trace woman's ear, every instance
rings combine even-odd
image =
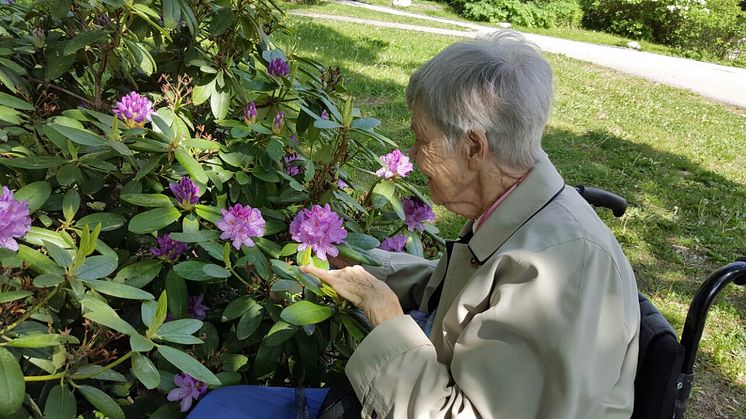
[[[465,151],[470,170],[478,170],[486,160],[489,152],[489,144],[484,131],[480,130],[468,130],[466,138],[466,144]]]

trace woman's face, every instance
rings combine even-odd
[[[447,151],[445,134],[425,115],[415,109],[412,114],[412,127],[415,137],[415,142],[408,154],[411,159],[415,160],[417,166],[428,179],[428,184],[433,202],[439,204],[456,213],[470,218],[474,218],[479,215],[478,201],[473,182],[476,173],[469,169],[467,154],[459,145],[451,152]]]

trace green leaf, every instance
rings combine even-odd
[[[196,332],[202,328],[203,324],[202,320],[192,319],[177,319],[165,323],[158,329],[157,333],[158,335],[175,334],[190,335]]]
[[[211,206],[200,204],[196,204],[195,211],[198,216],[203,219],[209,221],[213,223],[217,222],[221,217],[221,212],[218,208]]]
[[[73,189],[69,189],[65,194],[63,200],[63,214],[66,220],[71,221],[73,220],[80,206],[80,196],[78,192]]]
[[[67,163],[67,160],[58,157],[46,156],[33,156],[35,157],[12,158],[0,158],[0,164],[8,167],[20,169],[45,169],[62,166],[63,164]]]
[[[130,156],[134,154],[127,145],[119,141],[115,140],[106,140],[106,144],[112,149],[122,156]]]
[[[205,264],[202,268],[204,273],[209,276],[215,278],[219,278],[223,279],[231,276],[231,273],[227,271],[224,267],[218,265],[212,264]]]
[[[382,208],[387,202],[391,204],[392,207],[401,220],[405,218],[402,204],[395,192],[395,185],[393,181],[383,180],[378,183],[373,189],[373,203],[375,208]]]
[[[88,286],[100,293],[124,299],[143,300],[150,300],[154,298],[154,296],[148,292],[141,290],[137,288],[111,281],[90,279],[83,279],[82,281]]]
[[[123,194],[119,197],[124,201],[130,203],[134,205],[145,207],[156,207],[173,206],[173,202],[168,196],[161,194]]]
[[[126,419],[124,413],[119,405],[108,395],[102,391],[94,387],[86,385],[80,385],[77,389],[93,406],[110,419]]]
[[[380,242],[375,238],[369,235],[361,233],[355,233],[349,232],[346,239],[348,245],[352,246],[357,247],[364,250],[368,250],[376,248],[380,246]]]
[[[314,121],[314,127],[321,129],[333,129],[340,128],[343,126],[342,125],[332,120],[328,120],[318,119]]]
[[[96,256],[91,256],[86,258],[82,266],[81,266],[76,270],[75,275],[78,279],[85,280],[92,280],[105,277],[114,272],[118,265],[117,260],[109,256],[98,255]]]
[[[181,9],[178,0],[163,0],[162,4],[163,10],[164,23],[167,28],[172,30],[176,28],[181,17]]]
[[[192,94],[192,100],[194,105],[199,105],[203,103],[209,99],[211,95],[215,92],[215,79],[212,79],[208,84],[204,85],[198,85],[194,87]]]
[[[29,184],[23,187],[16,192],[15,191],[14,197],[19,201],[27,201],[29,204],[29,213],[32,214],[44,205],[51,194],[52,189],[49,183],[45,181],[37,181]]]
[[[171,233],[170,236],[172,239],[183,243],[197,243],[217,240],[221,234],[217,231],[213,230],[199,230],[197,231],[189,232],[185,232]]]
[[[202,184],[207,184],[209,180],[201,164],[190,155],[183,147],[177,147],[174,152],[175,157],[182,166],[185,169],[192,179]]]
[[[48,241],[44,240],[43,243],[47,250],[49,254],[58,265],[68,268],[71,265],[73,260],[71,254],[67,251],[56,245]]]
[[[87,46],[91,46],[96,44],[105,42],[108,38],[108,35],[106,31],[102,29],[96,29],[80,33],[70,40],[65,42],[63,53],[65,55],[70,55]]]
[[[222,9],[213,17],[210,29],[210,33],[214,36],[218,36],[222,34],[226,30],[234,23],[235,17],[233,13],[232,8],[226,7]]]
[[[104,367],[100,365],[88,365],[78,369],[72,376],[73,379],[83,379],[84,376],[92,374],[96,375],[90,379],[106,381],[125,382],[128,380],[122,374],[116,371],[112,370],[103,370]]]
[[[179,410],[178,404],[174,403],[167,403],[161,405],[158,409],[149,416],[149,419],[179,419],[183,418],[183,414]],[[171,383],[173,380],[171,376]]]
[[[371,130],[375,128],[381,124],[381,121],[375,118],[361,118],[353,120],[350,127],[365,130]]]
[[[319,323],[327,319],[333,315],[335,311],[332,307],[315,304],[309,301],[299,301],[283,309],[280,317],[288,323],[301,326],[306,325]]]
[[[79,343],[78,339],[73,336],[54,334],[36,334],[34,335],[27,335],[16,338],[6,343],[7,346],[25,348],[38,348],[43,347],[56,346],[66,342],[73,343]]]
[[[153,389],[157,387],[160,381],[160,375],[158,370],[152,362],[145,356],[138,353],[134,353],[131,359],[132,371],[133,375],[149,389]]]
[[[165,288],[168,295],[168,308],[170,313],[177,318],[183,317],[187,312],[188,297],[186,281],[173,271],[169,271],[166,280]]]
[[[60,274],[43,274],[34,278],[33,283],[34,286],[40,288],[46,288],[55,286],[59,284],[64,281],[64,277]]]
[[[159,346],[158,351],[165,359],[179,369],[197,379],[211,385],[221,385],[220,381],[212,372],[199,362],[187,354],[177,349],[166,346]]]
[[[249,296],[240,296],[229,303],[227,307],[224,310],[221,317],[221,321],[224,322],[232,320],[242,315],[253,307],[259,304]]]
[[[179,219],[181,215],[180,211],[174,207],[160,207],[135,215],[130,221],[128,227],[128,231],[138,234],[145,234],[162,229],[168,226]]]
[[[210,97],[210,105],[212,113],[215,119],[219,120],[225,118],[229,112],[230,100],[231,97],[229,92],[225,91],[219,91],[215,90]]]
[[[94,133],[86,130],[66,126],[55,123],[50,125],[54,130],[75,143],[88,146],[103,146],[107,145],[106,140]]]
[[[379,261],[371,255],[365,251],[348,245],[336,245],[340,255],[355,262],[372,266],[379,266],[381,265]]]
[[[0,293],[0,304],[6,303],[14,301],[25,298],[34,294],[29,291],[23,290],[19,290],[17,291],[12,291],[8,292]]]
[[[56,384],[50,391],[44,405],[44,418],[57,419],[71,419],[76,417],[77,405],[76,400],[72,392],[66,387]]]
[[[132,334],[130,337],[130,346],[133,351],[140,352],[147,352],[153,349],[154,343],[150,340],[141,335],[137,334]]]
[[[158,300],[155,313],[149,325],[148,329],[146,333],[146,337],[152,338],[156,332],[163,324],[167,316],[167,306],[168,308],[167,299],[167,294],[164,290],[161,294]]]
[[[274,324],[267,334],[261,344],[272,346],[276,346],[281,344],[291,337],[296,333],[297,327],[293,325],[289,324],[281,320]]]
[[[17,255],[19,258],[28,264],[32,271],[39,274],[61,274],[63,271],[57,264],[36,250],[24,245],[19,245],[19,249]]]
[[[151,282],[158,274],[161,270],[163,263],[162,261],[154,259],[150,259],[137,262],[122,268],[116,275],[112,281],[122,283],[137,288],[142,288]]]
[[[263,318],[263,309],[259,304],[255,304],[248,309],[241,317],[237,326],[236,333],[236,337],[240,340],[250,337],[259,327]]]
[[[76,226],[81,227],[88,226],[92,229],[96,227],[96,225],[101,224],[101,231],[108,231],[115,230],[123,226],[126,222],[125,217],[119,214],[104,212],[99,213],[94,213],[83,217],[77,221]]]
[[[185,279],[196,281],[208,281],[213,279],[204,272],[202,268],[207,263],[198,261],[186,261],[176,264],[173,268],[174,272],[175,272],[180,276]]]
[[[0,346],[0,412],[13,412],[19,409],[23,403],[25,392],[25,383],[23,373],[18,362],[10,352],[4,348]]]
[[[34,106],[17,97],[4,93],[0,92],[0,105],[2,105],[21,110],[32,111],[35,109]]]
[[[183,334],[174,333],[172,334],[168,334],[158,335],[160,339],[170,342],[179,344],[188,345],[203,344],[204,342],[200,339],[196,337],[191,335],[187,335]]]
[[[289,243],[284,246],[283,247],[279,255],[279,257],[285,257],[293,255],[297,253],[297,250],[299,243]]]
[[[131,41],[126,38],[122,38],[127,49],[131,53],[132,63],[134,67],[136,67],[148,76],[152,75],[156,68],[156,62],[148,50],[148,49],[138,42]]]
[[[84,317],[90,319],[90,320],[103,325],[120,333],[128,335],[134,335],[138,334],[136,329],[124,320],[119,317],[114,311],[93,311],[84,314]]]

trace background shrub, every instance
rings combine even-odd
[[[196,388],[201,395],[210,388],[239,383],[318,386],[340,372],[345,359],[365,333],[364,320],[332,291],[296,268],[305,262],[328,268],[316,245],[302,249],[309,238],[293,231],[293,221],[308,208],[323,215],[323,224],[337,232],[324,243],[354,261],[377,264],[368,251],[396,233],[407,252],[422,255],[440,241],[431,225],[419,230],[405,228],[405,209],[399,195],[423,197],[400,177],[378,178],[372,172],[383,165],[378,151],[397,146],[374,130],[380,121],[361,115],[346,92],[340,72],[279,47],[271,34],[284,30],[281,11],[269,0],[62,0],[0,4],[0,185],[4,186],[0,201],[0,412],[15,417],[92,417],[95,410],[112,419],[127,417],[179,417],[192,401],[184,388]],[[337,221],[345,227],[346,237],[342,241]]]
[[[457,4],[461,9],[464,16],[472,20],[492,22],[509,22],[515,25],[527,27],[539,27],[548,28],[560,26],[575,27],[581,23],[583,11],[577,1],[571,0],[547,1],[495,0],[480,0],[476,1],[467,1]]]

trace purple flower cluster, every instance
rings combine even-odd
[[[299,144],[297,136],[293,134],[291,134],[289,138],[289,141],[293,144],[297,146]]]
[[[409,158],[397,149],[385,155],[380,156],[380,158],[386,166],[376,171],[376,176],[388,179],[396,177],[406,177],[413,170],[413,166]]]
[[[271,60],[268,66],[268,71],[270,75],[279,77],[283,77],[288,75],[290,71],[289,66],[286,61],[281,58],[276,58]]]
[[[423,222],[435,222],[435,215],[429,205],[416,197],[412,197],[410,198],[406,198],[402,200],[403,209],[405,214],[405,218],[404,222],[410,232],[415,230],[423,231],[424,227]]]
[[[343,189],[351,187],[344,181],[345,180],[340,179],[339,178],[337,182],[337,186],[339,189]]]
[[[185,412],[190,409],[193,401],[197,401],[201,397],[207,393],[208,389],[207,384],[196,379],[185,373],[181,373],[174,376],[174,383],[176,387],[168,393],[167,398],[170,401],[179,401],[180,411]]]
[[[179,181],[170,183],[169,187],[177,202],[180,207],[187,210],[191,210],[199,201],[200,191],[199,187],[188,177],[184,176]]]
[[[287,174],[291,176],[295,176],[301,173],[302,169],[297,165],[292,163],[292,162],[301,160],[297,153],[292,152],[286,155],[283,160],[285,170]]]
[[[347,236],[347,232],[342,225],[343,221],[327,204],[323,207],[315,205],[310,209],[303,209],[297,214],[291,223],[289,229],[293,240],[299,243],[298,251],[302,251],[310,247],[315,253],[317,257],[323,260],[327,260],[327,254],[334,257],[339,254],[338,250],[335,245],[343,243]]]
[[[234,248],[239,249],[242,244],[251,247],[256,246],[251,237],[260,237],[264,235],[265,222],[260,211],[247,205],[236,204],[227,210],[221,208],[222,217],[216,222],[216,226],[223,232],[220,237],[223,240],[230,239]]]
[[[210,308],[203,304],[204,298],[204,294],[198,294],[200,295],[189,296],[188,301],[187,312],[189,316],[195,319],[200,320],[204,320],[207,316],[207,312]]]
[[[322,120],[329,120],[329,115],[327,111],[328,110],[322,110],[321,114],[320,116]]]
[[[402,252],[406,244],[407,240],[406,236],[402,234],[397,234],[397,235],[384,239],[379,247],[380,249],[395,252]]]
[[[14,198],[13,192],[5,186],[3,186],[0,198],[0,248],[5,248],[14,251],[18,250],[18,245],[15,238],[21,238],[30,230],[32,221],[29,212],[29,205],[27,201],[20,202]]]
[[[151,101],[145,97],[134,91],[122,97],[116,104],[113,110],[115,115],[125,121],[128,127],[132,128],[137,127],[143,127],[146,122],[150,122],[153,111],[152,107],[153,105]]]
[[[273,123],[272,130],[275,135],[279,135],[281,133],[285,120],[285,115],[283,111],[279,111],[274,118]]]
[[[244,119],[247,124],[254,124],[256,121],[257,112],[256,107],[254,101],[251,101],[243,110]]]
[[[188,248],[186,243],[177,241],[171,238],[169,234],[167,234],[157,239],[157,246],[150,248],[150,251],[153,255],[158,257],[167,262],[175,262]]]

